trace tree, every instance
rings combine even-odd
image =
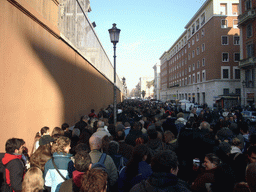
[[[145,94],[146,96],[146,91],[144,89],[141,93],[144,100]]]

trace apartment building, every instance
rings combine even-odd
[[[239,0],[207,0],[185,26],[185,30],[171,47],[160,57],[161,69],[161,89],[160,96],[162,100],[176,100],[187,99],[194,103],[203,104],[207,104],[211,108],[215,103],[219,103],[222,107],[230,107],[233,105],[240,104],[240,96],[241,92],[239,63],[240,55],[239,45],[240,37],[240,31],[238,28]]]
[[[241,37],[240,50],[240,56],[241,54],[239,65],[241,72],[242,96],[241,94],[242,99],[242,103],[245,105],[251,105],[256,102],[255,101],[256,92],[255,87],[255,75],[256,71],[255,70],[256,58],[255,54],[256,34],[255,35],[256,31],[255,32],[256,26],[256,1],[250,0],[240,0],[239,9],[240,7],[240,14],[238,18],[238,23],[240,30]]]

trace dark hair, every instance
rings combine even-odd
[[[86,151],[80,151],[76,153],[75,158],[75,167],[77,171],[81,172],[85,172],[89,170],[89,167],[91,163],[91,158],[88,152]]]
[[[21,139],[15,138],[10,138],[12,139],[8,139],[6,142],[5,147],[6,153],[13,154],[17,148],[19,150],[22,145],[23,145]]]
[[[117,133],[116,138],[117,141],[120,141],[125,139],[125,132],[123,130],[119,130]]]
[[[205,157],[207,157],[210,162],[213,163],[218,166],[221,162],[220,158],[215,154],[213,153],[208,153],[210,154],[206,154]]]
[[[252,133],[249,137],[249,141],[251,145],[252,145],[256,144],[256,133]]]
[[[67,128],[69,128],[69,124],[65,123],[63,123],[61,127],[61,128],[64,132],[66,129]]]
[[[41,135],[42,135],[48,131],[49,131],[49,127],[46,127],[46,126],[40,129],[42,130],[40,131]]]
[[[139,122],[135,122],[133,125],[133,129],[136,130],[141,130],[142,128],[142,124]]]
[[[108,150],[108,154],[111,155],[116,155],[118,153],[119,149],[119,143],[115,141],[110,141]]]
[[[252,153],[256,154],[256,146],[250,146],[247,151],[249,157],[250,155],[251,157]]]
[[[30,163],[31,167],[37,167],[43,171],[44,171],[44,167],[47,161],[52,158],[51,149],[51,145],[49,144],[45,144],[47,145],[40,145],[36,151],[31,155],[30,159]]]
[[[178,159],[176,153],[170,150],[164,150],[166,151],[162,151],[155,154],[152,159],[151,162],[152,171],[155,172],[161,172],[170,173],[171,168],[172,169],[176,170],[178,167]]]
[[[149,129],[148,128],[147,133],[150,139],[156,139],[157,138],[157,134],[158,134],[156,130],[157,129]]]
[[[125,170],[127,175],[127,179],[131,179],[137,175],[138,173],[138,163],[142,161],[144,156],[147,155],[149,155],[149,151],[148,147],[144,144],[140,144],[140,145],[135,146],[133,150],[132,156],[128,163],[127,162],[126,170]]]

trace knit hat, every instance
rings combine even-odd
[[[53,138],[49,135],[46,135],[42,136],[39,140],[39,145],[45,145],[50,143],[51,142],[55,141],[54,138]]]

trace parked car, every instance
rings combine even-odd
[[[242,114],[244,119],[248,124],[255,123],[256,121],[256,111],[243,111]]]

